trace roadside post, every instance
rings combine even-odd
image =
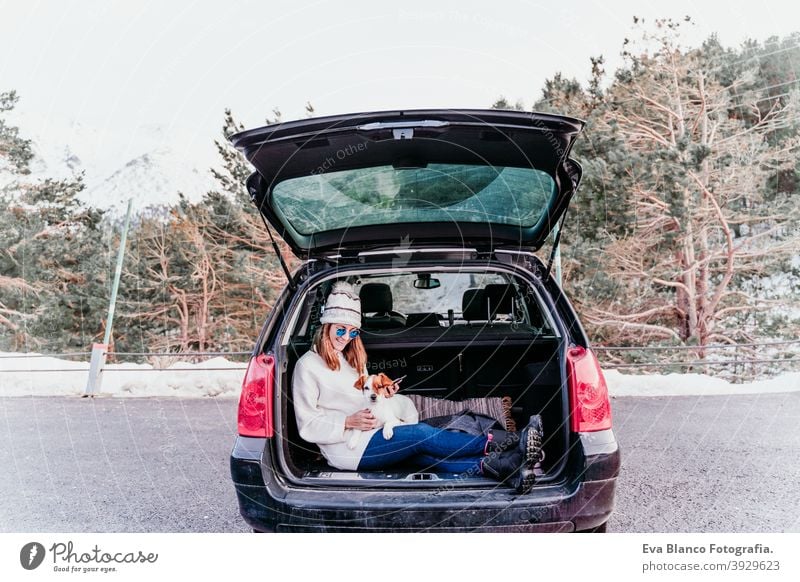
[[[104,343],[93,343],[90,362],[89,376],[84,396],[92,396],[99,391],[102,383],[102,373],[105,362],[108,345]]]
[[[132,205],[132,197],[128,202],[125,222],[121,237],[108,313],[103,342],[93,344],[88,378],[84,396],[93,396],[101,391],[102,381],[102,375],[111,336],[116,301],[123,263]]]

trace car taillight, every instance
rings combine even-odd
[[[570,394],[571,418],[571,430],[575,432],[590,432],[608,429],[612,428],[611,410],[607,385],[598,361],[592,351],[580,346],[569,348],[567,356],[568,379]]]
[[[273,355],[259,354],[250,360],[243,384],[238,411],[238,435],[252,437],[273,437],[272,417],[274,372],[275,362]]]

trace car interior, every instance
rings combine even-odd
[[[368,372],[384,372],[391,378],[406,376],[400,392],[414,399],[424,420],[422,407],[434,402],[447,404],[444,410],[468,409],[484,413],[488,410],[503,410],[499,419],[509,431],[525,425],[530,414],[542,414],[545,429],[551,428],[551,439],[546,436],[544,470],[554,465],[566,452],[566,442],[558,438],[565,414],[559,353],[562,340],[547,316],[536,293],[529,283],[508,273],[482,272],[406,273],[352,277],[351,282],[359,288],[362,310],[362,337],[368,356]],[[333,280],[329,280],[307,294],[287,348],[288,365],[282,388],[289,397],[281,399],[285,424],[284,455],[291,470],[298,476],[311,476],[336,472],[322,458],[317,447],[300,439],[292,407],[291,390],[292,371],[296,362],[311,346],[325,298]]]

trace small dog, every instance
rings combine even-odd
[[[408,397],[397,394],[387,399],[388,388],[396,382],[381,372],[376,375],[362,376],[355,382],[354,387],[363,392],[367,406],[376,418],[378,422],[378,427],[383,427],[383,437],[388,440],[393,437],[393,427],[403,424],[416,424],[419,420],[419,414],[413,402]],[[348,440],[348,448],[354,449],[357,445],[363,431],[354,429]]]

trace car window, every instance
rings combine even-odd
[[[415,287],[415,282],[419,280],[419,276],[412,274],[365,278],[363,282],[387,284],[391,290],[394,310],[405,314],[412,313],[436,313],[447,314],[448,310],[453,309],[457,314],[461,312],[462,297],[467,289],[481,287],[491,283],[505,283],[506,279],[498,274],[462,273],[436,273],[431,275],[432,279],[439,282],[440,286],[430,289],[419,288]]]
[[[534,294],[527,284],[501,273],[461,272],[424,273],[423,275],[412,273],[362,277],[358,285],[359,290],[363,285],[376,283],[387,285],[392,295],[392,310],[406,316],[413,314],[438,314],[443,325],[449,325],[449,313],[452,309],[454,324],[468,323],[462,310],[466,296],[476,291],[483,293],[489,292],[502,297],[502,308],[496,308],[491,316],[492,321],[497,323],[506,322],[534,327],[542,333],[551,331]],[[477,315],[473,313],[474,320],[488,320],[491,314]]]
[[[378,224],[434,222],[467,222],[505,224],[527,227],[537,224],[548,209],[557,185],[549,174],[538,169],[448,164],[431,164],[423,168],[398,168],[387,166],[314,174],[286,180],[276,185],[273,194],[276,207],[298,233],[306,235],[316,232]]]

